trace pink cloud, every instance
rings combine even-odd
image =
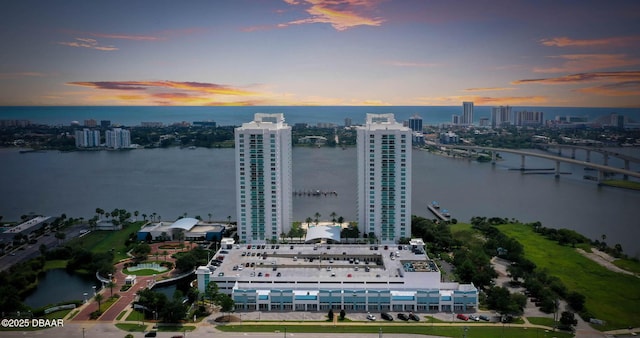
[[[472,88],[464,89],[464,91],[469,92],[473,92],[492,91],[502,91],[515,90],[515,88],[507,87],[481,87],[479,88]]]
[[[586,72],[594,70],[612,68],[640,65],[640,59],[636,58],[631,58],[625,54],[564,54],[566,55],[550,56],[549,58],[564,60],[564,62],[560,67],[538,68],[534,68],[534,72],[543,73],[579,72]]]
[[[92,49],[96,50],[105,51],[115,51],[119,49],[114,46],[104,46],[99,44],[97,40],[89,38],[76,38],[75,41],[69,42],[58,42],[58,44],[71,47],[84,48]]]
[[[636,81],[631,81],[601,85],[601,86],[590,87],[578,89],[575,91],[585,94],[605,96],[633,96],[640,97],[640,80]]]
[[[516,85],[525,84],[574,84],[579,83],[600,81],[613,82],[635,81],[640,80],[640,71],[623,71],[619,72],[603,72],[581,73],[549,78],[527,79],[513,81],[512,84]]]
[[[325,23],[330,24],[335,30],[342,31],[359,26],[380,26],[385,20],[379,17],[372,15],[376,6],[379,1],[373,0],[307,0],[303,1],[285,0],[286,3],[293,6],[309,6],[305,11],[310,15],[309,17],[280,24],[276,26],[281,28],[293,25],[320,23]]]
[[[541,39],[540,43],[545,46],[564,47],[602,47],[625,46],[632,46],[640,43],[640,36],[629,36],[625,37],[613,37],[597,39],[573,39],[566,37],[557,37],[546,39]]]

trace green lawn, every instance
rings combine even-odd
[[[640,182],[631,181],[625,180],[605,180],[601,182],[600,183],[600,184],[610,186],[623,188],[635,190],[640,190]]]
[[[45,261],[45,264],[43,270],[46,271],[52,269],[57,269],[66,268],[67,262],[67,260],[48,260],[50,261]]]
[[[116,262],[127,257],[126,252],[126,248],[124,244],[130,234],[135,233],[139,230],[140,222],[129,224],[126,228],[119,231],[93,231],[83,237],[70,240],[68,243],[72,245],[79,245],[90,250],[92,252],[96,253],[103,252],[107,252],[113,249],[115,255],[114,262]]]
[[[640,274],[640,262],[632,260],[620,259],[613,261],[613,264],[625,270],[639,274]]]
[[[159,272],[153,269],[144,269],[133,271],[129,271],[128,269],[124,269],[124,273],[129,275],[144,276],[149,276],[163,274],[161,273],[166,273],[168,270],[161,272]]]
[[[244,324],[240,325],[229,324],[222,326],[217,326],[218,330],[226,332],[284,332],[285,327],[288,333],[313,333],[318,332],[339,334],[352,333],[365,333],[376,334],[381,333],[434,335],[450,337],[463,337],[465,327],[467,328],[466,337],[483,338],[505,337],[516,338],[534,338],[555,337],[559,338],[570,337],[574,336],[568,333],[552,332],[547,332],[542,329],[527,329],[519,327],[512,327],[499,325],[483,326],[471,326],[467,325],[447,326],[411,325],[397,324],[397,325],[385,323],[380,325],[372,321],[369,325],[365,324],[361,325],[340,325],[334,326],[330,324],[321,326],[311,325],[248,325]]]
[[[146,330],[146,326],[139,324],[138,324],[118,323],[114,325],[120,329],[129,332],[143,332]]]
[[[569,290],[578,292],[586,296],[586,308],[597,318],[608,322],[603,326],[594,326],[598,329],[605,330],[640,326],[640,316],[638,316],[638,304],[640,304],[640,283],[636,277],[612,272],[581,255],[573,248],[566,246],[561,246],[533,232],[532,228],[517,224],[500,225],[499,230],[510,236],[516,238],[524,247],[526,257],[535,263],[539,269],[545,269],[550,275],[557,276]]]
[[[543,317],[527,317],[528,320],[531,324],[540,325],[551,327],[554,327],[555,324],[553,318]]]
[[[142,321],[143,318],[142,313],[142,312],[135,310],[133,311],[131,311],[125,320],[126,321]]]

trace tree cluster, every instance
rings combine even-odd
[[[184,319],[187,312],[187,308],[183,301],[183,296],[181,292],[177,290],[174,294],[172,299],[168,299],[165,295],[159,292],[152,291],[151,289],[146,288],[137,292],[138,298],[137,304],[143,307],[142,313],[145,318],[152,318],[154,310],[163,322],[172,323],[177,323]]]
[[[412,236],[423,239],[424,242],[428,244],[430,251],[435,254],[442,252],[448,252],[454,243],[450,228],[447,222],[436,221],[413,215],[412,218]]]
[[[176,260],[175,265],[176,269],[184,272],[193,270],[197,266],[208,264],[207,263],[208,252],[200,247],[196,247],[188,252],[176,254]]]

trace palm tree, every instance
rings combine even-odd
[[[334,225],[336,222],[336,216],[337,216],[336,212],[332,212],[330,215],[331,218],[332,216],[332,221]]]
[[[115,283],[111,280],[105,285],[110,288],[110,297],[113,297],[113,288],[115,285]]]
[[[101,313],[101,301],[102,301],[104,297],[99,293],[97,293],[94,297],[94,298],[98,304],[98,313]]]
[[[310,225],[313,219],[311,217],[307,217],[305,220],[305,222],[309,225]]]
[[[211,222],[212,214],[213,213],[208,213],[208,222],[210,223]]]
[[[316,226],[319,222],[319,218],[321,217],[321,214],[318,212],[317,212],[314,214]]]
[[[340,225],[344,222],[344,218],[345,217],[339,216],[337,220]]]
[[[104,210],[100,208],[96,208],[95,212],[97,213],[95,214],[102,215],[103,215],[105,211]]]
[[[146,221],[147,215],[148,214],[143,213],[142,216],[144,221]]]
[[[135,210],[137,211],[134,211],[135,221],[137,221],[137,218],[139,214],[139,211]]]
[[[162,253],[164,257],[164,260],[167,261],[167,257],[168,253],[165,249]]]
[[[229,216],[231,215],[227,216],[228,226],[230,224],[231,220],[231,216]]]

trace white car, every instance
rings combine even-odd
[[[368,313],[366,318],[369,320],[374,321],[376,320],[376,317],[373,315],[369,313]]]
[[[479,316],[475,315],[469,315],[469,319],[474,321],[478,321],[480,320]]]

